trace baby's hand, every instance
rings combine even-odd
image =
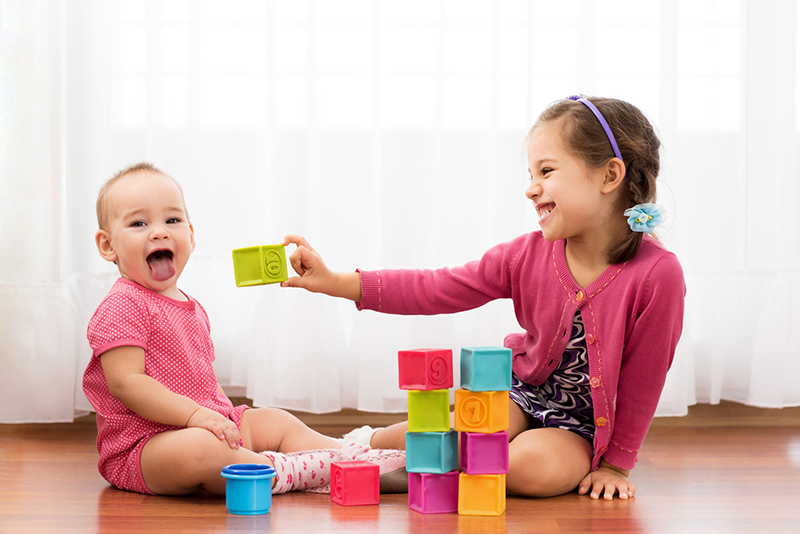
[[[231,421],[222,415],[208,408],[200,407],[191,415],[186,425],[187,428],[192,427],[202,428],[209,431],[222,441],[226,441],[232,449],[238,449],[240,446],[240,435],[237,426]]]
[[[587,494],[591,490],[590,498],[595,499],[599,499],[602,492],[604,500],[613,500],[613,496],[618,493],[620,499],[624,500],[634,496],[636,491],[635,487],[628,479],[626,475],[619,470],[607,464],[599,466],[597,470],[590,473],[580,482],[579,486],[578,493],[582,495]]]

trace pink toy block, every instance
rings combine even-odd
[[[406,390],[431,390],[450,389],[453,385],[452,351],[448,349],[419,349],[415,350],[398,351],[399,375],[399,388]]]
[[[497,433],[480,433],[462,432],[461,437],[460,462],[462,471],[470,475],[497,474],[506,474],[508,470],[508,451],[509,447],[508,434],[505,430]]]
[[[378,505],[380,500],[379,492],[380,484],[380,469],[378,465],[367,461],[345,461],[331,463],[331,489],[330,493],[331,501],[343,506],[366,505]]]
[[[419,473],[409,473],[408,496],[410,509],[424,514],[447,513],[454,513],[458,511],[459,471],[453,471],[443,474]]]

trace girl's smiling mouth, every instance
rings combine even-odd
[[[541,204],[534,207],[539,215],[540,221],[546,218],[556,207],[554,203],[548,203],[546,204]]]

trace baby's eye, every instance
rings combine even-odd
[[[180,223],[181,221],[181,219],[177,217],[173,217],[166,220],[167,224],[173,224]]]
[[[142,221],[135,221],[130,224],[130,227],[140,227],[145,226],[145,223]]]

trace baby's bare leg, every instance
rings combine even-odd
[[[281,409],[265,408],[247,410],[243,411],[240,427],[240,433],[245,447],[254,451],[269,451],[285,453],[317,449],[341,449],[341,443],[310,428],[293,415]]]
[[[572,432],[557,428],[537,428],[524,431],[515,437],[509,444],[509,469],[507,477],[507,490],[509,494],[532,497],[547,497],[559,495],[572,491],[588,473],[591,465],[592,449],[587,440]]]
[[[207,430],[199,428],[188,428],[160,433],[149,440],[142,451],[141,462],[142,475],[148,488],[156,494],[165,495],[184,495],[193,493],[202,486],[214,493],[225,494],[225,479],[221,477],[221,470],[226,465],[238,463],[251,463],[273,465],[269,458],[242,447],[236,450]]]

